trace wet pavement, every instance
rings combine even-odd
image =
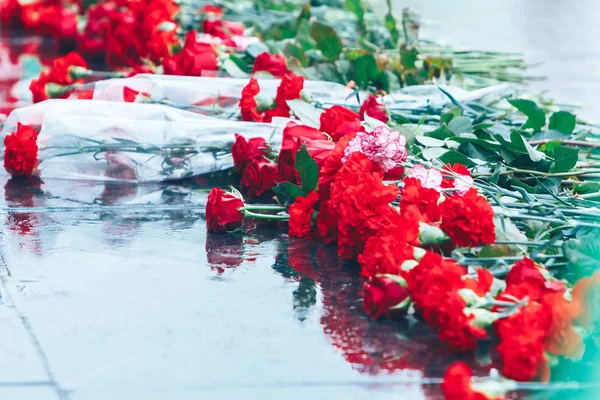
[[[362,311],[360,284],[355,264],[341,264],[331,246],[288,238],[283,228],[269,225],[246,225],[244,234],[214,235],[206,233],[203,211],[207,193],[207,186],[131,185],[102,184],[56,180],[22,182],[0,177],[0,353],[0,399],[170,399],[212,398],[221,399],[440,399],[439,380],[448,365],[458,357],[470,363],[479,375],[489,374],[490,356],[483,348],[476,354],[456,356],[423,324],[415,320],[370,322]],[[471,1],[452,2],[434,0],[395,2],[410,5],[435,24],[425,26],[423,35],[486,49],[525,51],[532,61],[546,61],[540,71],[553,77],[533,87],[540,89],[548,87],[563,101],[585,103],[588,117],[596,111],[592,103],[600,74],[595,62],[600,54],[597,42],[587,40],[598,5],[591,1],[578,2],[533,0]],[[14,106],[9,75],[24,68],[13,63],[0,68],[0,95],[5,107]],[[38,51],[38,41],[26,47]],[[554,398],[576,398],[572,393]]]

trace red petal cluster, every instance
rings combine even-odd
[[[32,176],[39,163],[38,160],[38,147],[36,142],[38,133],[33,127],[19,123],[16,131],[6,136],[4,140],[5,149],[4,154],[4,167],[6,171],[14,177],[27,177]]]
[[[440,206],[441,212],[441,229],[445,231],[456,245],[464,247],[471,247],[484,244],[489,244],[495,242],[495,229],[493,219],[494,214],[493,210],[485,197],[479,195],[476,189],[472,188],[463,196],[456,194],[446,199]]]

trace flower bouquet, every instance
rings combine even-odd
[[[233,144],[233,134],[238,132],[241,136],[260,137],[264,140],[280,137],[281,129],[275,124],[254,124],[216,119],[159,105],[129,104],[88,100],[84,101],[54,100],[15,110],[9,117],[2,131],[4,138],[4,167],[11,175],[26,177],[36,175],[47,178],[98,180],[115,180],[135,182],[150,182],[176,180],[223,170],[233,166],[229,142]]]

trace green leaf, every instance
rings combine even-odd
[[[343,48],[341,40],[333,28],[320,22],[316,21],[310,26],[310,36],[316,41],[318,49],[321,51],[324,57],[331,61],[337,59]]]
[[[430,137],[442,140],[456,136],[454,132],[449,129],[445,126],[440,126],[440,127],[432,131],[424,133],[424,135]]]
[[[319,172],[317,164],[307,151],[306,144],[302,144],[301,148],[297,151],[296,155],[295,170],[299,172],[303,192],[307,195],[316,188],[318,180],[318,172]]]
[[[545,114],[542,108],[541,108],[534,102],[530,100],[522,99],[518,99],[516,100],[508,100],[510,104],[517,108],[521,112],[528,117],[526,123],[520,128],[525,129],[531,128],[535,131],[539,131],[545,125],[546,121]]]
[[[314,128],[318,129],[320,125],[320,118],[322,111],[318,110],[312,105],[302,100],[298,99],[288,100],[287,103],[290,108],[293,112],[300,120],[303,124]]]
[[[295,202],[296,197],[303,197],[306,195],[301,188],[289,182],[283,182],[273,188],[273,191],[276,195],[278,199],[280,204],[286,207]]]
[[[600,191],[600,183],[596,182],[583,182],[579,183],[575,182],[574,185],[573,189],[574,193],[578,194],[582,194],[599,193]]]
[[[578,159],[578,149],[561,146],[555,148],[553,152],[554,158],[555,159],[554,163],[550,169],[550,172],[554,173],[567,172],[571,170],[575,166]]]
[[[449,150],[439,157],[439,160],[446,164],[454,164],[456,163],[461,164],[467,167],[474,167],[478,165],[478,163],[464,155],[456,151],[452,150]]]
[[[361,0],[345,0],[345,8],[349,11],[356,15],[359,21],[363,19],[365,14],[365,11]]]
[[[587,275],[596,270],[600,267],[600,232],[596,231],[593,231],[577,239],[573,239],[566,241],[563,245],[563,252],[569,263],[578,276],[581,277]]]
[[[451,120],[448,124],[448,128],[456,134],[471,132],[472,126],[471,119],[468,117],[460,116]]]
[[[378,68],[377,63],[373,55],[369,54],[358,57],[352,63],[354,69],[354,79],[357,84],[361,87],[366,87],[372,82],[378,79],[380,72]]]
[[[574,114],[564,111],[559,111],[552,114],[550,118],[549,125],[549,129],[554,129],[558,131],[563,133],[568,134],[572,133],[575,128],[576,124],[576,117]]]
[[[248,46],[246,50],[246,53],[252,57],[255,58],[259,55],[265,52],[269,52],[267,47],[264,43],[260,42],[256,43],[253,43]]]
[[[223,62],[223,67],[228,74],[233,78],[241,78],[245,79],[250,77],[250,75],[241,69],[237,64],[232,58],[228,58]]]
[[[445,146],[445,141],[443,140],[438,139],[422,135],[417,135],[416,137],[415,135],[415,140],[424,146],[429,147],[441,147]]]
[[[304,50],[302,46],[295,42],[288,42],[284,48],[284,54],[289,58],[296,58],[303,67],[307,67],[309,63],[309,59],[306,55]]]

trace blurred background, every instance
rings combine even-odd
[[[597,27],[600,1],[594,0],[422,0],[392,0],[392,5],[396,14],[400,14],[403,8],[409,7],[421,16],[421,38],[442,41],[469,49],[522,52],[531,64],[541,64],[531,70],[531,74],[546,76],[545,80],[530,83],[529,87],[538,91],[547,91],[560,102],[583,107],[578,114],[597,122],[600,105],[596,104],[600,86],[600,43],[597,39]],[[384,14],[386,10],[385,1],[376,1],[374,9]]]

